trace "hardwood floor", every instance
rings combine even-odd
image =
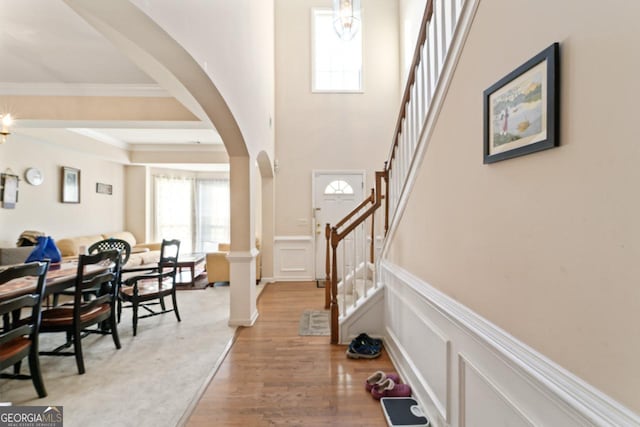
[[[305,309],[323,309],[324,289],[316,288],[315,282],[281,282],[267,285],[258,302],[259,318],[252,328],[241,328],[234,344],[186,424],[190,427],[212,426],[239,426],[246,427],[276,425],[311,426],[387,426],[379,403],[364,388],[365,379],[376,370],[392,373],[394,369],[385,351],[377,360],[350,359],[345,356],[346,346],[330,345],[328,336],[298,336],[298,320]]]

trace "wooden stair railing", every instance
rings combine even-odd
[[[361,205],[333,227],[327,224],[325,230],[325,236],[327,240],[326,287],[331,289],[325,290],[325,305],[331,309],[331,343],[338,343],[339,327],[337,253],[337,247],[344,239],[368,218],[372,217],[371,253],[370,262],[374,264],[375,239],[373,215],[380,206],[384,197],[384,235],[389,234],[390,220],[395,221],[401,201],[405,200],[405,192],[410,175],[417,166],[416,158],[419,152],[418,148],[424,149],[425,144],[422,140],[424,130],[429,120],[435,120],[429,111],[437,111],[447,84],[446,80],[451,78],[451,61],[447,64],[450,47],[456,43],[459,51],[460,41],[465,36],[457,30],[460,18],[464,16],[463,22],[468,25],[477,2],[466,0],[427,0],[399,112],[390,150],[382,172],[376,172],[376,189]],[[369,203],[373,203],[365,212],[361,211]],[[443,71],[447,78],[442,81]],[[385,179],[384,190],[381,180]]]
[[[331,298],[331,287],[327,285],[330,283],[331,262],[330,253],[331,232],[332,228],[330,223],[326,223],[325,230],[326,245],[325,280],[325,309],[329,309]],[[345,224],[369,203],[374,204],[375,202],[375,193],[373,188],[369,196],[335,225],[335,228],[339,228]]]
[[[360,205],[336,225],[330,228],[329,238],[331,247],[331,254],[330,269],[331,275],[326,287],[331,289],[328,294],[325,290],[325,295],[329,295],[330,300],[329,304],[331,321],[331,343],[338,344],[339,326],[339,313],[337,296],[338,294],[338,257],[337,253],[338,245],[351,233],[360,225],[369,218],[372,218],[377,209],[381,206],[383,197],[382,192],[382,179],[386,179],[386,171],[377,171],[376,176],[375,191],[373,188],[369,197],[363,201]],[[372,220],[371,237],[371,252],[370,259],[373,263],[374,257],[375,228]],[[371,203],[371,206],[357,216],[358,212]],[[340,230],[343,226],[344,230]]]

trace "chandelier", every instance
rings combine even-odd
[[[342,40],[351,40],[358,33],[360,26],[360,0],[333,0],[333,22],[335,31]]]

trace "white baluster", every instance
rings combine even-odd
[[[429,47],[429,57],[430,65],[429,69],[430,77],[430,82],[431,91],[432,97],[438,80],[439,68],[438,69],[437,52],[436,29],[437,27],[434,19],[431,20],[428,30],[427,40]]]
[[[446,52],[451,44],[452,39],[455,28],[456,19],[455,10],[456,6],[454,1],[445,1],[446,34]]]
[[[429,44],[426,40],[422,48],[422,60],[423,64],[422,69],[423,75],[425,104],[423,121],[426,120],[426,117],[431,101],[432,88],[430,78],[430,57]]]
[[[461,12],[463,5],[465,2],[465,0],[455,0],[455,22],[457,25],[458,18]]]
[[[357,242],[358,228],[361,226],[357,226],[353,231],[351,253],[351,273],[352,281],[352,296],[353,294],[352,306],[356,306],[356,300],[358,296],[357,291],[356,281],[357,257],[357,248],[358,244]]]
[[[418,99],[418,86],[415,82],[411,91],[411,102],[413,106],[411,110],[411,140],[409,144],[409,160],[413,159],[413,151],[416,145],[416,141],[418,138],[418,104],[420,103]],[[411,164],[411,162],[408,163]]]
[[[367,231],[370,227],[366,226],[368,222],[366,220],[362,225],[362,258],[362,263],[363,267],[361,277],[362,275],[363,287],[363,297],[367,298],[367,267],[368,269],[367,262],[367,258],[368,260],[367,253],[368,253],[367,248],[367,239],[368,235]]]
[[[400,181],[404,181],[407,173],[408,165],[407,159],[408,143],[408,118],[403,119],[402,130],[402,136],[403,134],[402,143],[402,147],[401,154],[402,152],[401,161],[402,166],[401,169],[401,175]],[[407,108],[408,111],[408,105]]]
[[[415,71],[416,75],[417,109],[417,123],[418,129],[421,129],[423,125],[425,106],[424,78],[423,70],[425,63],[423,56],[423,50],[421,49],[420,55],[420,59]]]

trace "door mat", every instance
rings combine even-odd
[[[302,314],[299,324],[299,336],[330,336],[329,311],[305,310]]]

